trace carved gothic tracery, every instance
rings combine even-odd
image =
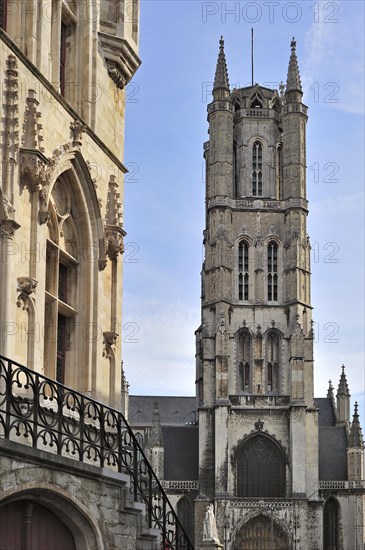
[[[109,187],[107,199],[105,235],[106,241],[106,254],[111,261],[117,259],[118,255],[124,253],[124,237],[126,234],[122,226],[122,205],[120,199],[120,194],[118,191],[118,185],[115,176],[110,176]]]

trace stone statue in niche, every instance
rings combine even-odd
[[[203,541],[209,541],[213,540],[214,541],[219,542],[219,540],[214,512],[213,503],[207,506],[203,527]]]

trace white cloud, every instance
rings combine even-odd
[[[364,114],[364,43],[363,26],[363,7],[357,2],[339,2],[339,10],[332,18],[328,11],[328,3],[322,2],[317,2],[318,14],[318,22],[314,21],[306,34],[305,43],[305,59],[302,72],[302,81],[304,90],[307,96],[316,97],[316,101],[324,102],[330,107],[356,114]],[[329,18],[338,22],[328,22]]]
[[[347,195],[332,197],[319,201],[311,202],[311,216],[326,214],[330,214],[348,212],[352,211],[359,210],[363,211],[364,207],[364,202],[365,198],[364,193],[359,193],[352,195]]]

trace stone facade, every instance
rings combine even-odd
[[[0,2],[0,87],[1,91],[0,188],[0,355],[118,410],[127,404],[126,392],[127,386],[121,367],[122,254],[125,233],[123,223],[123,180],[126,170],[123,163],[126,86],[138,67],[139,1],[83,1],[63,0],[31,2],[6,1]],[[16,387],[8,383],[17,367],[0,358],[0,414],[1,455],[0,518],[13,527],[6,535],[2,527],[1,547],[36,548],[29,538],[38,536],[31,531],[33,507],[56,519],[70,535],[76,549],[104,549],[153,550],[160,535],[147,527],[144,505],[135,501],[128,476],[99,466],[95,456],[85,454],[77,461],[68,443],[61,449],[52,443],[53,418],[63,410],[59,420],[67,430],[79,422],[84,411],[81,396],[76,407],[67,405],[67,399],[54,383],[44,385],[39,398],[39,379],[34,376],[26,386],[24,371],[19,371]],[[48,434],[35,438],[37,413],[49,427]],[[54,547],[47,537],[47,521],[42,521],[43,547]],[[23,519],[17,523],[17,513],[27,509],[23,536]],[[16,533],[27,538],[27,542],[12,540]],[[23,414],[28,414],[28,421],[19,420]]]
[[[123,164],[125,106],[125,87],[140,63],[138,56],[138,2],[78,2],[58,0],[54,2],[39,2],[30,9],[29,2],[7,2],[6,33],[2,33],[0,82],[3,93],[3,134],[6,138],[1,145],[0,187],[1,291],[0,309],[1,323],[0,353],[113,406],[119,407],[121,399],[121,324],[123,229],[123,180],[126,170]]]

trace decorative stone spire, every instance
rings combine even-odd
[[[350,394],[346,376],[345,371],[345,367],[346,366],[342,365],[342,372],[340,378],[337,394],[337,398],[342,395],[346,396],[350,396]]]
[[[355,402],[353,418],[349,435],[348,447],[354,447],[363,448],[364,446],[361,426],[360,424],[358,412],[358,404],[359,403]]]
[[[345,373],[345,367],[346,366],[342,365],[342,372],[340,378],[337,394],[336,396],[337,398],[338,423],[343,424],[349,425],[350,417],[350,394],[348,385]]]
[[[213,91],[213,96],[215,100],[224,99],[228,97],[230,93],[227,67],[224,49],[224,41],[221,35],[220,43],[220,47],[216,69]]]
[[[291,43],[291,53],[288,70],[286,86],[286,95],[287,101],[292,102],[300,102],[303,95],[298,63],[296,52],[296,42],[293,36]]]
[[[159,407],[158,401],[156,399],[154,406],[154,410],[151,430],[148,439],[148,448],[157,447],[163,447],[164,443],[163,444],[163,439],[160,420]]]
[[[333,400],[334,396],[334,388],[332,384],[332,380],[329,380],[329,385],[327,393],[327,398],[332,398]]]

